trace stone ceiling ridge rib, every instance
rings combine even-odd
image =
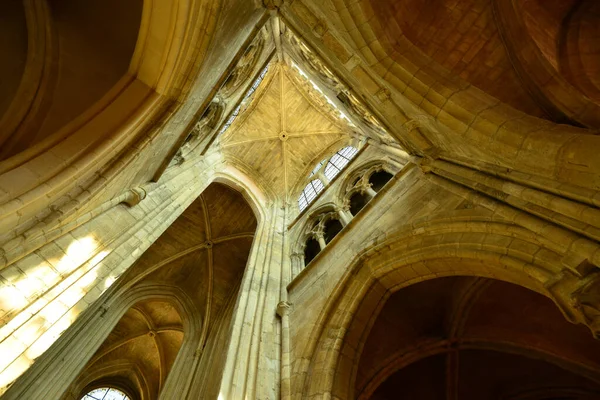
[[[220,145],[226,157],[235,162],[240,162],[250,170],[252,177],[264,185],[272,188],[277,197],[289,200],[293,188],[297,187],[298,181],[305,178],[306,171],[337,143],[341,146],[351,140],[352,127],[322,94],[316,86],[300,73],[298,69],[277,61],[272,61],[269,67],[269,72],[261,84],[256,89],[255,97],[240,112],[239,116],[228,131],[224,133],[220,141]]]

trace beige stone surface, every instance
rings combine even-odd
[[[541,8],[538,0],[516,7],[474,0],[432,1],[429,8],[416,1],[286,0],[282,2],[184,0],[123,3],[93,1],[88,5],[41,0],[3,7],[1,32],[18,40],[0,43],[0,49],[13,57],[0,68],[0,299],[0,396],[4,399],[80,399],[88,389],[105,385],[121,388],[134,399],[322,399],[376,398],[397,391],[393,380],[415,382],[444,357],[443,379],[431,383],[450,399],[460,398],[461,370],[479,357],[490,364],[490,376],[518,391],[519,368],[510,376],[499,371],[512,359],[540,372],[530,383],[544,395],[557,367],[568,371],[556,393],[594,398],[600,379],[595,338],[600,337],[600,151],[597,88],[597,7],[592,0],[581,1],[583,15],[571,2]],[[338,149],[352,145],[357,154],[334,178],[324,176]],[[297,202],[301,192],[314,178],[323,182],[323,188],[304,210]],[[430,337],[421,335],[427,324],[449,324]],[[564,57],[550,45],[560,30]]]

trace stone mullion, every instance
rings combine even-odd
[[[344,227],[348,225],[352,219],[353,217],[349,212],[348,210],[342,208],[338,208],[340,209],[337,209],[337,213],[340,218],[340,220],[342,223]]]
[[[325,186],[329,185],[330,181],[322,171],[323,170],[319,170],[316,174],[316,176],[323,184]]]
[[[320,250],[322,251],[325,249],[326,245],[323,232],[319,232],[321,231],[315,233],[315,236],[320,246]]]
[[[369,198],[369,202],[370,201],[375,197],[377,193],[369,186],[368,186],[364,188],[363,191]]]

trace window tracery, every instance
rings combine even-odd
[[[358,149],[352,146],[346,146],[337,152],[328,159],[325,159],[318,163],[312,171],[309,177],[317,176],[316,179],[311,180],[303,190],[298,199],[298,206],[300,211],[305,210],[324,188],[327,183],[335,178],[349,163],[358,153]],[[324,164],[326,164],[322,174],[321,171]]]
[[[311,227],[303,237],[303,242],[304,266],[308,265],[317,255],[321,251],[333,240],[346,224],[343,217],[342,219],[338,211],[331,211],[323,212],[314,218],[310,224],[307,225]]]
[[[101,388],[93,389],[86,394],[81,400],[130,400],[130,397],[120,390],[115,388],[107,387],[103,387]]]
[[[232,124],[239,114],[241,110],[242,106],[248,99],[252,97],[252,96],[256,90],[260,85],[264,79],[268,71],[269,65],[267,65],[261,72],[244,96],[242,100],[238,106],[234,110],[223,126],[219,132],[219,135],[223,134]]]
[[[333,155],[328,162],[325,168],[324,173],[327,178],[331,180],[341,172],[358,152],[357,148],[350,146],[346,146]]]
[[[387,165],[382,164],[378,164],[370,167],[363,168],[352,174],[345,187],[341,202],[350,212],[352,216],[356,216],[358,212],[364,208],[369,201],[373,199],[378,192],[382,190],[385,185],[392,179],[396,171]]]
[[[324,188],[324,184],[318,179],[314,179],[308,183],[308,184],[304,189],[301,194],[299,198],[298,203],[300,210],[305,209],[316,197]]]

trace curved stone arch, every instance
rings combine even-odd
[[[224,118],[224,114],[226,107],[226,102],[217,95],[213,100],[206,108],[189,133],[181,147],[180,151],[182,157],[186,158],[191,153],[201,144],[206,136],[211,137],[220,125]]]
[[[338,398],[349,398],[357,367],[355,362],[362,350],[360,340],[365,337],[390,294],[414,283],[445,276],[467,275],[503,280],[535,291],[553,300],[569,321],[576,322],[565,307],[568,301],[547,289],[563,268],[561,262],[564,252],[533,232],[504,222],[487,219],[471,222],[468,217],[464,220],[428,220],[408,226],[389,236],[374,240],[369,246],[355,257],[325,304],[303,352],[304,356],[310,359],[306,371],[312,376],[323,376],[327,379],[304,380],[298,383],[306,396],[327,395]],[[347,338],[351,338],[353,343],[347,343]],[[360,319],[360,323],[352,324]]]
[[[212,182],[216,182],[221,183],[241,193],[244,198],[252,209],[257,220],[257,225],[259,226],[264,223],[269,205],[275,200],[274,195],[270,192],[266,191],[254,180],[236,165],[232,163],[230,166],[226,164],[225,169],[215,172]]]
[[[410,365],[428,357],[446,353],[452,351],[448,340],[443,340],[422,341],[408,349],[404,349],[389,355],[386,359],[381,369],[369,380],[360,393],[355,393],[357,399],[361,400],[370,398],[379,385],[385,381],[396,372]],[[502,349],[503,352],[525,356],[541,360],[558,366],[576,374],[582,375],[597,382],[600,380],[600,373],[596,370],[550,352],[534,348],[525,348],[522,344],[510,343],[494,340],[476,340],[465,345],[465,349],[474,350],[495,350]]]
[[[214,26],[214,22],[211,22],[211,14],[220,8],[221,1],[204,4],[203,0],[144,0],[142,19],[134,52],[130,64],[129,73],[160,94],[167,94],[178,84],[174,81],[184,78],[177,73],[186,63],[184,53],[193,53],[199,51],[193,47],[201,45],[195,41],[199,32],[209,27],[205,33],[200,34],[202,43],[207,40],[206,36]],[[166,27],[163,18],[167,14],[169,19]],[[200,8],[209,8],[205,12],[199,13]]]
[[[504,43],[508,50],[508,54],[514,59],[513,65],[524,79],[520,79],[527,87],[529,91],[536,94],[536,98],[542,101],[544,108],[555,114],[563,114],[566,121],[571,120],[591,128],[600,126],[600,105],[592,100],[569,82],[555,69],[542,53],[529,32],[523,19],[522,11],[516,0],[506,1],[492,1],[495,18]]]
[[[335,203],[331,201],[321,205],[308,213],[304,221],[298,230],[300,236],[298,239],[302,240],[302,236],[303,237],[308,234],[314,224],[319,217],[324,214],[330,213],[334,213],[339,205],[335,204]],[[298,242],[298,240],[291,239],[294,242]]]
[[[127,362],[111,362],[99,369],[93,374],[83,379],[75,385],[71,385],[67,393],[63,394],[63,399],[68,400],[79,400],[91,390],[102,387],[114,387],[126,393],[133,400],[143,400],[150,399],[150,393],[148,389],[148,385],[143,383],[144,379],[143,375],[138,366],[133,363]],[[134,395],[138,394],[123,381],[117,382],[109,376],[119,372],[132,372],[137,382],[130,382],[136,384],[144,390],[139,396]]]
[[[0,184],[3,189],[9,184],[10,190],[1,190],[0,226],[21,233],[37,225],[34,215],[39,215],[51,204],[64,215],[77,211],[76,203],[82,204],[99,193],[105,182],[117,175],[122,168],[134,162],[140,151],[154,143],[161,129],[148,130],[148,124],[164,118],[175,106],[174,98],[180,98],[187,95],[194,80],[189,78],[199,65],[188,60],[201,56],[215,28],[215,15],[221,7],[221,1],[195,0],[146,0],[142,12],[142,25],[129,71],[98,101],[76,118],[40,142],[13,156],[0,162]],[[67,203],[63,200],[69,197],[78,200]],[[161,18],[168,15],[169,22],[164,24]],[[161,6],[166,6],[170,13],[164,13]],[[102,176],[97,172],[102,166],[104,170]],[[18,213],[23,216],[19,221],[15,217]],[[51,225],[57,222],[53,220],[47,222]],[[136,146],[130,145],[137,140]]]
[[[231,154],[226,154],[224,157],[225,169],[224,169],[216,173],[225,173],[232,176],[244,176],[240,180],[247,183],[248,187],[252,187],[253,192],[262,194],[262,198],[269,202],[273,201],[278,198],[272,188],[262,183],[257,173],[246,162]]]
[[[307,241],[311,239],[318,240],[316,236],[315,229],[322,231],[325,223],[331,219],[340,220],[337,210],[341,207],[333,202],[327,202],[309,213],[290,240],[292,244],[292,248],[291,255],[293,259],[292,264],[295,272],[294,276],[305,267],[305,250]]]
[[[396,41],[405,50],[400,56],[385,39],[382,27],[372,18],[374,11],[367,1],[354,4],[349,0],[343,0],[336,3],[337,11],[348,16],[342,19],[346,32],[352,32],[351,38],[352,46],[361,57],[358,63],[362,73],[368,74],[368,82],[390,87],[394,92],[390,97],[397,112],[394,121],[386,121],[388,126],[405,126],[413,116],[422,114],[421,105],[427,105],[428,122],[436,126],[442,135],[430,131],[427,137],[433,144],[460,154],[464,153],[463,146],[469,145],[478,156],[501,165],[512,163],[535,175],[550,177],[563,182],[572,181],[583,187],[590,187],[589,180],[600,168],[590,156],[585,155],[585,148],[595,148],[600,141],[594,131],[555,124],[526,114],[504,104],[475,87],[464,82],[428,61],[427,57],[404,36],[398,36]],[[589,168],[575,171],[566,159],[567,152],[570,157],[584,157]],[[403,59],[402,64],[392,59],[390,55],[397,55]],[[412,135],[408,126],[404,134]],[[546,164],[548,168],[540,169],[541,164]],[[545,146],[550,142],[554,143],[549,147]]]
[[[226,79],[220,88],[218,93],[224,98],[229,98],[246,83],[250,80],[252,74],[261,57],[265,44],[265,38],[268,34],[264,28],[258,34],[256,39],[247,48],[236,66]]]
[[[356,179],[365,177],[367,180],[374,172],[381,171],[385,171],[393,175],[399,172],[401,168],[392,163],[386,158],[379,160],[372,160],[364,163],[356,167],[352,171],[348,172],[342,183],[338,189],[336,196],[340,204],[345,204],[348,198],[359,189],[353,187],[353,183]]]
[[[188,386],[193,370],[189,367],[196,362],[195,352],[198,336],[203,323],[191,299],[180,288],[151,282],[146,282],[129,289],[110,289],[81,316],[65,334],[60,337],[8,390],[2,397],[8,399],[37,398],[60,398],[65,391],[116,325],[127,310],[140,301],[151,299],[169,301],[174,305],[182,317],[184,336],[183,342],[162,390],[161,397],[167,393],[180,393]]]
[[[353,145],[353,141],[352,138],[342,137],[331,144],[310,162],[306,168],[304,175],[303,173],[304,178],[299,180],[292,188],[290,191],[290,198],[296,201],[308,183],[315,179],[321,179],[315,175],[317,174],[311,176],[310,173],[319,163],[324,162],[319,170],[323,170],[331,157],[344,147]],[[360,146],[356,148],[360,150]],[[324,186],[325,182],[323,182]]]
[[[22,3],[25,11],[28,39],[26,64],[16,94],[5,113],[0,117],[0,144],[8,141],[20,125],[38,119],[38,115],[47,112],[47,103],[55,85],[58,53],[58,39],[54,28],[50,10],[46,1],[33,1],[29,0]]]

